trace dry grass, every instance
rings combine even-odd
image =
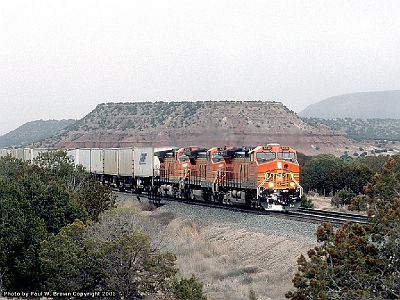
[[[315,194],[310,194],[308,195],[308,199],[311,200],[314,205],[314,206],[315,209],[330,210],[335,208],[331,205],[331,198],[333,197],[325,197],[314,193]]]
[[[327,197],[322,196],[317,193],[312,192],[307,195],[308,199],[310,199],[314,205],[314,208],[317,209],[331,211],[342,212],[346,213],[359,214],[366,215],[366,212],[351,211],[349,210],[347,205],[337,207],[331,204],[332,197],[330,196],[325,196]]]
[[[195,220],[190,220],[180,217],[176,217],[161,209],[145,213],[150,220],[159,220],[160,231],[164,231],[162,243],[159,248],[163,251],[171,251],[177,255],[177,266],[180,270],[178,277],[189,277],[193,274],[204,283],[204,290],[207,294],[209,300],[238,300],[249,299],[250,289],[255,292],[259,300],[274,299],[285,299],[284,293],[294,288],[291,281],[297,269],[297,258],[316,245],[315,241],[305,239],[304,242],[293,241],[281,236],[268,236],[264,234],[215,224],[200,227]],[[132,204],[132,201],[128,201],[124,205],[132,207],[140,204]]]

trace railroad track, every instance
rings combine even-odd
[[[337,212],[313,209],[302,208],[302,207],[295,211],[287,212],[272,211],[251,209],[243,206],[215,205],[216,204],[199,201],[190,201],[182,199],[176,199],[158,196],[157,199],[149,199],[146,194],[132,194],[133,197],[142,200],[144,199],[154,203],[156,205],[161,205],[166,204],[170,201],[174,201],[190,205],[195,205],[205,207],[234,211],[240,213],[263,215],[267,215],[279,218],[294,220],[304,222],[319,224],[326,222],[328,222],[337,227],[343,226],[347,222],[355,223],[363,225],[368,225],[368,217],[361,215],[349,213]]]
[[[297,211],[293,211],[291,214],[302,219],[306,221],[318,223],[329,222],[335,226],[341,226],[348,222],[355,223],[363,225],[369,225],[368,217],[361,215],[349,213],[337,212],[328,211],[304,208],[300,207]]]

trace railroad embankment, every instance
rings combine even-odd
[[[293,288],[292,280],[297,270],[297,260],[301,254],[306,255],[307,251],[317,245],[315,233],[317,225],[308,223],[281,219],[270,216],[258,216],[217,209],[201,207],[175,202],[171,202],[155,210],[141,212],[147,219],[155,221],[158,225],[155,231],[157,244],[163,251],[168,250],[174,252],[177,256],[177,266],[180,270],[179,276],[189,277],[193,274],[204,283],[204,290],[211,300],[245,300],[249,299],[249,293],[252,289],[260,300],[285,299],[284,294]],[[140,204],[134,196],[125,195],[120,197],[119,206],[128,209],[136,210],[141,207],[149,207],[145,200]]]

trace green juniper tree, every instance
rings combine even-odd
[[[354,198],[352,205],[369,208],[370,224],[366,226],[348,223],[335,231],[329,222],[318,227],[317,234],[317,239],[321,244],[307,252],[307,258],[302,255],[298,260],[298,272],[293,279],[293,283],[296,290],[286,293],[287,299],[400,299],[400,293],[400,202],[399,198],[400,184],[400,156],[396,155],[388,159],[381,172],[376,174],[364,189],[365,195]]]
[[[186,300],[207,300],[207,296],[203,293],[203,284],[200,282],[198,282],[196,277],[193,273],[192,276],[189,278],[182,277],[180,281],[176,280],[175,278],[174,285],[175,294],[177,298],[177,299]]]
[[[58,234],[63,227],[79,219],[85,222],[89,220],[96,220],[100,212],[112,207],[115,199],[110,192],[91,180],[89,174],[79,167],[75,167],[64,151],[49,151],[39,154],[33,163],[27,162],[7,156],[0,158],[0,290],[41,290],[43,281],[46,276],[43,272],[40,261],[41,242],[46,239],[52,234]]]

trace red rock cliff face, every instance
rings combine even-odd
[[[276,102],[248,101],[201,101],[197,102],[152,102],[130,103],[110,103],[98,105],[91,113],[78,122],[49,139],[35,145],[39,147],[72,148],[155,146],[183,146],[195,145],[203,147],[224,146],[247,146],[264,145],[270,143],[279,143],[283,145],[289,145],[306,154],[330,153],[341,151],[337,145],[347,145],[351,147],[352,142],[344,138],[337,132],[329,129],[322,125],[314,125],[305,123],[293,112],[286,108],[283,104]]]

